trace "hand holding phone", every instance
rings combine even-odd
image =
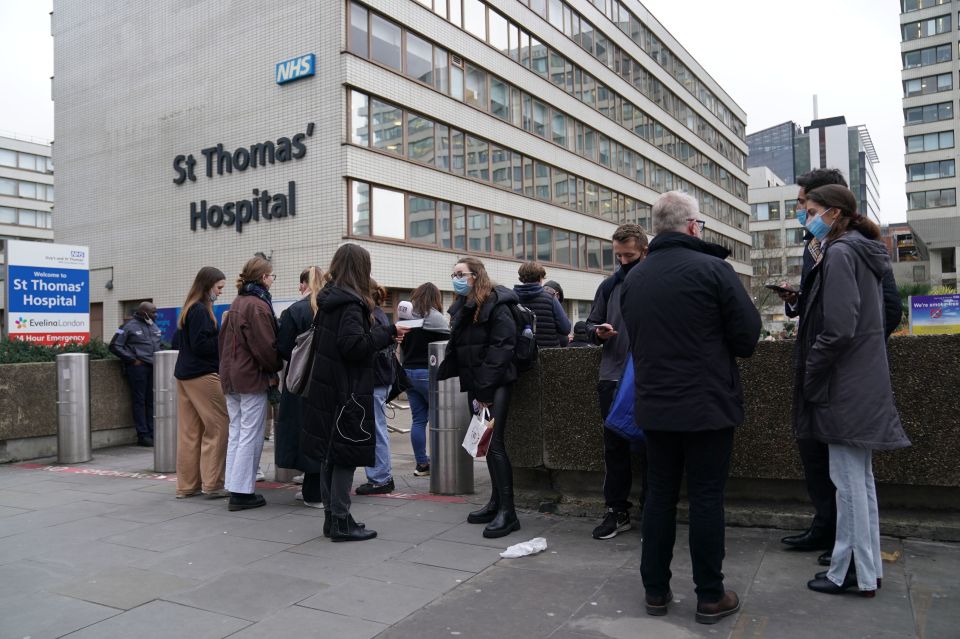
[[[617,335],[619,333],[608,323],[604,323],[602,324],[596,325],[596,332],[598,339],[605,340],[612,337]]]
[[[789,304],[795,304],[798,297],[798,291],[790,286],[787,282],[784,282],[779,285],[769,284],[764,286],[767,288],[776,292],[782,301]]]

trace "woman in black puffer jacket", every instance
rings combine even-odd
[[[356,466],[373,466],[375,458],[376,430],[373,399],[374,355],[408,330],[391,325],[387,326],[373,322],[373,305],[369,289],[371,264],[369,253],[357,244],[345,244],[336,251],[325,278],[327,283],[318,296],[317,326],[314,341],[316,351],[305,409],[300,445],[301,453],[308,467],[320,466],[320,484],[325,512],[324,535],[335,541],[362,541],[375,537],[377,532],[365,529],[350,516],[350,491]]]
[[[468,523],[487,523],[483,533],[484,537],[493,538],[501,537],[521,528],[514,508],[512,468],[505,449],[504,438],[513,383],[518,378],[513,358],[517,337],[517,327],[509,306],[520,302],[515,292],[501,286],[493,286],[482,262],[474,257],[460,259],[454,268],[453,283],[457,297],[449,312],[452,318],[451,335],[439,375],[440,379],[459,376],[462,391],[467,391],[472,408],[488,408],[494,421],[494,428],[486,458],[493,488],[492,496],[484,507],[469,514]]]

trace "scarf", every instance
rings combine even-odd
[[[258,283],[254,282],[246,282],[238,293],[240,295],[249,295],[257,297],[265,302],[270,309],[271,316],[274,320],[275,329],[277,324],[276,318],[272,303],[272,297],[268,290]]]

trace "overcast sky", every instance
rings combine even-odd
[[[642,0],[646,6],[748,114],[748,133],[790,120],[807,126],[812,118],[812,95],[819,95],[819,117],[845,116],[849,125],[866,124],[878,154],[882,221],[887,222],[905,221],[902,102],[899,18],[899,3],[891,0],[743,0],[680,2],[676,0]],[[53,140],[53,112],[49,78],[54,72],[49,16],[53,0],[0,0],[0,82],[11,89],[0,101],[0,132],[47,141]]]

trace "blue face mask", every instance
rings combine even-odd
[[[461,279],[452,279],[453,286],[455,293],[462,296],[466,296],[469,292],[472,287],[468,282],[466,278]]]
[[[827,213],[830,209],[828,209],[812,219],[806,227],[809,232],[818,240],[822,241],[830,231],[832,225],[823,221],[823,215]]]
[[[806,209],[801,209],[796,211],[796,218],[801,225],[805,227],[807,218],[807,213]]]

